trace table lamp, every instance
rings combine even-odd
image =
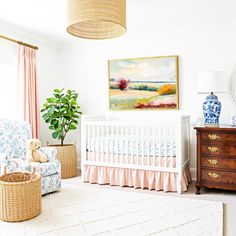
[[[224,76],[224,72],[222,71],[211,71],[209,72],[201,72],[199,75],[197,83],[197,92],[200,94],[209,94],[203,104],[203,111],[205,122],[205,126],[210,127],[219,127],[219,118],[221,110],[221,103],[218,99],[218,97],[213,93],[223,93],[227,92],[227,84]]]

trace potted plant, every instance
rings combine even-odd
[[[79,119],[81,114],[82,114],[79,110],[80,107],[77,102],[78,94],[73,90],[69,90],[65,91],[63,87],[63,89],[54,89],[52,97],[46,99],[46,101],[43,105],[43,109],[40,111],[44,113],[42,117],[47,124],[49,124],[49,129],[53,131],[52,136],[55,140],[56,139],[60,140],[60,144],[55,145],[48,145],[50,146],[54,146],[57,148],[58,160],[61,162],[62,178],[69,178],[73,177],[77,175],[77,161],[76,148],[75,144],[64,144],[65,138],[69,131],[77,129]]]

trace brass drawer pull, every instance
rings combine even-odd
[[[219,136],[215,134],[209,134],[208,137],[211,141],[212,140],[220,139],[220,136]]]
[[[213,153],[218,152],[219,152],[219,148],[215,147],[208,147],[208,150]]]
[[[217,173],[212,172],[208,172],[208,176],[211,178],[215,179],[220,177],[221,176]]]
[[[212,165],[217,165],[218,163],[218,161],[214,159],[208,159],[209,164]]]

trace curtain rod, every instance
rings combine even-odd
[[[31,48],[35,49],[36,50],[40,49],[38,47],[24,42],[13,39],[2,35],[0,35],[0,38],[13,42],[18,44],[21,45]]]

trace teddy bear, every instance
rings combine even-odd
[[[41,147],[41,143],[40,140],[36,139],[31,139],[29,140],[28,140],[27,144],[26,161],[27,159],[28,163],[33,162],[37,162],[44,163],[48,161],[48,159],[46,155],[41,151],[38,149]]]

